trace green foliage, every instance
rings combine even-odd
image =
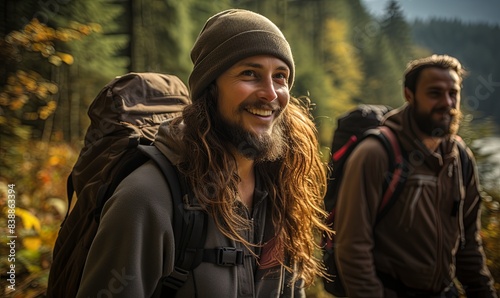
[[[346,22],[341,20],[329,19],[325,21],[324,52],[323,51],[324,62],[322,68],[325,72],[325,77],[329,85],[330,90],[327,96],[324,96],[321,101],[322,115],[331,119],[336,119],[343,113],[354,106],[353,102],[361,95],[361,83],[363,79],[360,60],[355,54],[354,48],[350,42]],[[324,146],[330,146],[333,131],[336,125],[335,121],[330,122],[321,122],[320,141]]]
[[[379,20],[375,19],[370,23],[369,30],[371,38],[365,41],[365,46],[361,54],[364,59],[365,85],[370,92],[366,92],[361,101],[367,103],[385,104],[393,107],[397,107],[403,104],[403,97],[401,79],[407,62],[415,57],[416,50],[411,40],[410,27],[406,21],[399,5],[396,1],[389,1],[387,5],[385,15]]]
[[[483,209],[482,224],[483,228],[481,234],[486,255],[488,256],[487,264],[490,271],[495,280],[495,287],[498,293],[500,293],[500,193],[498,190],[490,192],[486,191],[482,194],[483,200]]]
[[[374,103],[398,106],[403,103],[401,85],[402,73],[408,60],[434,53],[448,53],[460,59],[471,72],[464,84],[463,107],[466,114],[460,133],[476,154],[485,194],[482,234],[490,268],[496,280],[500,282],[498,219],[495,202],[499,202],[499,177],[490,176],[495,170],[475,140],[493,134],[493,122],[482,123],[476,120],[489,115],[500,115],[499,92],[500,72],[499,27],[434,20],[409,25],[405,20],[397,1],[388,1],[385,15],[379,18],[369,15],[360,0],[309,1],[188,0],[144,1],[64,1],[53,7],[42,1],[6,0],[6,18],[0,21],[0,36],[5,40],[0,46],[0,57],[7,67],[0,75],[0,185],[0,190],[10,183],[15,183],[18,194],[18,215],[20,244],[19,253],[21,295],[37,294],[29,291],[43,291],[50,262],[50,252],[64,210],[65,180],[75,159],[89,121],[86,112],[90,103],[102,87],[114,77],[129,71],[154,71],[176,74],[185,81],[191,69],[189,51],[208,16],[230,7],[247,8],[266,15],[282,29],[293,49],[297,73],[292,95],[309,96],[315,105],[314,114],[324,155],[328,156],[328,150],[338,116],[358,103]],[[328,297],[319,281],[308,290],[308,297]],[[33,32],[30,43],[22,43],[27,38],[12,38],[11,32]],[[34,15],[39,17],[35,30],[24,30]],[[7,36],[18,43],[9,43]],[[7,267],[3,259],[2,272]],[[39,36],[52,37],[38,40]],[[0,199],[6,193],[0,191]]]
[[[81,77],[91,77],[94,79],[86,81],[91,84],[102,83],[111,79],[115,76],[126,72],[129,61],[127,57],[116,55],[127,45],[128,39],[127,34],[118,34],[122,29],[117,25],[117,20],[123,12],[123,8],[120,6],[108,1],[72,1],[61,7],[52,20],[56,26],[71,26],[74,22],[85,23],[90,22],[99,26],[100,30],[88,38],[76,42],[60,45],[66,48],[72,53],[75,58],[75,66],[81,74]]]
[[[404,65],[413,58],[412,54],[412,50],[411,29],[409,25],[406,21],[402,10],[397,1],[392,0],[387,3],[386,12],[381,22],[381,29],[384,36],[388,37],[388,41],[394,55],[397,59],[399,64]]]
[[[496,283],[495,286],[499,294],[500,292],[500,225],[500,184],[499,186],[500,177],[498,173],[498,160],[496,164],[491,158],[491,155],[483,150],[483,145],[487,139],[486,137],[491,136],[495,130],[495,124],[491,119],[487,119],[480,121],[474,121],[473,113],[469,111],[464,111],[464,117],[461,123],[459,134],[473,152],[477,165],[482,191],[481,195],[483,200],[481,221],[482,225],[481,235],[483,239],[484,248],[487,259],[487,264]]]
[[[58,45],[73,55],[74,59],[72,66],[51,70],[52,77],[60,84],[60,91],[55,97],[58,107],[54,114],[44,126],[45,141],[62,139],[72,142],[80,141],[88,125],[88,119],[85,112],[91,101],[105,84],[116,76],[127,72],[129,58],[122,54],[128,44],[129,38],[121,24],[124,10],[123,5],[108,1],[70,1],[60,5],[53,11],[48,22],[54,26],[72,26],[77,22],[87,23],[91,22],[99,30],[85,39],[69,43],[58,43]]]
[[[488,118],[480,121],[474,121],[473,112],[464,111],[464,116],[460,126],[459,134],[473,152],[475,157],[478,169],[480,181],[483,186],[490,191],[495,189],[500,190],[500,178],[498,170],[499,162],[492,160],[492,155],[499,152],[492,150],[486,150],[486,145],[493,140],[491,136],[493,136],[496,128],[495,124],[492,119]]]
[[[358,57],[354,55],[354,49],[348,37],[347,27],[345,22],[332,19],[328,19],[325,24],[326,31],[324,46],[324,52],[325,62],[323,66],[329,76],[332,85],[335,90],[335,101],[339,101],[343,103],[349,103],[360,95],[360,84],[362,80],[361,65]],[[333,100],[329,103],[332,105]]]
[[[6,77],[4,85],[0,87],[0,137],[2,144],[0,151],[0,158],[5,160],[1,167],[6,171],[11,170],[8,158],[10,149],[8,145],[19,140],[26,140],[31,132],[34,131],[34,136],[39,138],[43,131],[45,122],[57,108],[57,102],[54,97],[59,92],[59,86],[45,77],[48,75],[45,71],[48,65],[52,65],[56,67],[73,64],[74,60],[73,56],[60,50],[55,43],[79,40],[99,29],[95,24],[86,25],[74,22],[71,27],[60,27],[56,29],[40,23],[37,19],[33,19],[22,28],[8,33],[0,42],[4,49],[0,53],[0,59],[6,63]]]
[[[390,44],[386,35],[380,34],[378,38],[374,42],[373,47],[367,53],[365,60],[365,74],[366,72],[365,83],[366,89],[371,91],[364,93],[360,101],[364,103],[385,104],[393,107],[397,107],[403,104],[403,96],[401,84],[401,78],[403,70],[403,66],[394,53],[390,51]]]

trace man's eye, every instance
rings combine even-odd
[[[279,73],[274,76],[279,79],[283,79],[285,80],[287,79],[287,75],[283,73]]]
[[[280,84],[286,84],[288,79],[288,74],[286,73],[278,73],[274,75],[274,79],[278,81],[279,81]]]
[[[254,71],[250,70],[245,70],[241,72],[241,75],[246,76],[250,76],[255,77],[256,75]]]

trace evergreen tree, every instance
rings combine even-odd
[[[381,23],[382,32],[387,38],[392,51],[395,53],[396,57],[400,62],[402,66],[401,69],[404,70],[404,65],[413,58],[412,50],[411,29],[406,21],[402,9],[396,0],[392,0],[387,3],[386,11]]]
[[[360,101],[367,103],[382,104],[394,107],[398,107],[404,102],[402,98],[402,76],[407,63],[415,56],[414,47],[411,39],[410,28],[397,1],[392,0],[388,2],[385,14],[380,20],[374,19],[370,22],[367,31],[371,37],[361,41],[363,46],[360,53],[362,57],[363,67],[365,74],[365,91]]]
[[[366,74],[364,87],[365,87],[361,100],[363,103],[378,104],[383,104],[395,107],[400,106],[403,102],[402,97],[401,76],[402,78],[401,64],[395,53],[391,51],[391,47],[387,37],[381,33],[379,37],[375,39],[373,45],[367,53],[364,68]]]
[[[192,63],[189,58],[189,51],[194,41],[192,32],[194,24],[190,21],[190,8],[192,4],[190,0],[178,1],[153,1],[147,2],[134,0],[130,0],[131,15],[129,29],[131,38],[130,45],[130,54],[131,58],[130,71],[143,72],[141,71],[168,73],[177,75],[185,80]]]
[[[93,24],[100,32],[80,41],[62,45],[75,58],[72,67],[62,67],[54,69],[53,76],[61,81],[61,87],[57,97],[58,107],[53,119],[49,119],[44,128],[44,134],[48,140],[54,135],[61,137],[68,141],[81,141],[87,128],[89,119],[85,114],[90,103],[104,85],[116,76],[127,72],[128,58],[119,54],[125,47],[128,39],[117,21],[123,12],[121,5],[108,1],[72,1],[60,6],[56,14],[51,21],[55,26],[80,26],[77,24]]]

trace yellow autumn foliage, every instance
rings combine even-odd
[[[53,65],[58,66],[65,64],[70,65],[74,63],[74,57],[70,54],[57,51],[55,47],[55,41],[65,41],[78,40],[85,36],[102,30],[101,26],[95,23],[87,24],[82,24],[74,21],[69,28],[52,28],[34,18],[29,22],[20,30],[15,30],[7,34],[3,40],[6,44],[6,57],[15,61],[16,60],[23,60],[22,51],[38,53]],[[12,111],[22,110],[31,98],[41,99],[50,102],[49,97],[59,91],[57,85],[47,81],[34,71],[28,71],[19,70],[15,73],[9,74],[7,78],[7,82],[0,96],[0,105],[8,107]],[[37,117],[41,119],[47,119],[55,110],[54,106],[43,106],[39,109]],[[34,120],[34,116],[33,112],[29,111],[21,114],[23,119],[30,119]]]
[[[38,251],[40,248],[42,244],[42,239],[38,236],[25,236],[27,237],[23,237],[22,242],[24,248],[30,251]]]
[[[15,209],[15,213],[17,217],[19,217],[22,221],[23,227],[28,230],[32,229],[37,232],[41,232],[41,224],[38,218],[32,214],[32,213],[27,210],[22,208],[16,207]]]

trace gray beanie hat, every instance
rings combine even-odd
[[[294,79],[294,63],[291,49],[283,34],[277,26],[264,16],[247,10],[237,9],[230,9],[221,12],[209,18],[200,33],[191,51],[191,59],[194,64],[193,70],[189,78],[189,84],[192,100],[196,101],[203,93],[205,88],[226,70],[239,61],[250,56],[261,55],[272,55],[284,61],[290,69],[290,75],[288,79],[288,85],[291,90]]]

